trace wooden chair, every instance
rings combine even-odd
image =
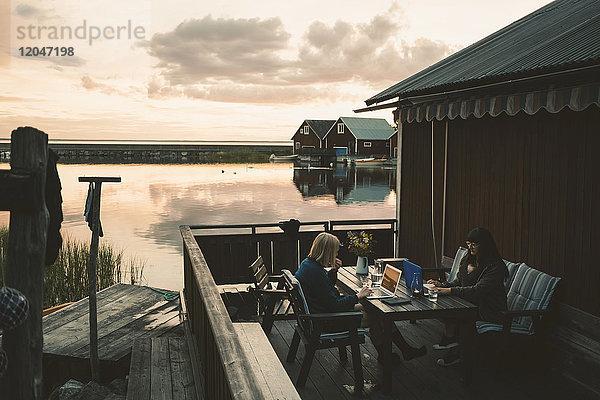
[[[262,327],[266,334],[269,334],[272,328],[274,320],[291,319],[295,318],[291,312],[292,308],[290,302],[287,300],[288,296],[283,283],[281,275],[269,275],[261,255],[249,266],[254,282],[254,287],[250,287],[250,291],[255,295],[259,308],[259,315],[263,315]]]
[[[341,361],[347,362],[346,346],[351,346],[355,385],[354,392],[360,394],[364,385],[360,349],[359,345],[365,342],[366,330],[359,328],[362,317],[362,312],[347,312],[311,314],[299,281],[293,276],[289,270],[282,270],[284,282],[295,312],[297,323],[286,360],[291,363],[295,358],[300,341],[301,339],[305,346],[305,355],[296,384],[300,387],[305,385],[316,350],[338,347]],[[336,332],[326,329],[327,325],[342,327],[346,330]]]

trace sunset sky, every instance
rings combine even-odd
[[[480,39],[546,4],[548,0],[506,0],[502,2],[422,0],[389,1],[385,0],[268,0],[168,1],[132,0],[122,1],[0,0],[0,138],[7,138],[17,126],[31,125],[45,131],[53,139],[252,140],[288,140],[304,119],[335,119],[340,116],[382,117],[392,123],[390,110],[356,115],[351,110],[364,106],[365,99],[454,52]],[[73,47],[74,56],[22,57],[18,48],[28,46]]]

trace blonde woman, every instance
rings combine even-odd
[[[302,287],[311,313],[328,312],[336,312],[358,310],[363,311],[363,326],[369,327],[371,341],[379,353],[378,359],[381,360],[382,345],[383,323],[375,314],[365,312],[359,302],[373,291],[364,285],[357,294],[341,295],[335,286],[337,279],[337,273],[342,264],[341,260],[337,257],[340,247],[340,240],[335,236],[324,231],[316,237],[307,258],[302,261],[295,275]],[[417,348],[411,347],[404,339],[399,331],[395,329],[391,339],[400,349],[406,361],[426,354],[426,347]],[[399,362],[399,356],[393,353],[393,362]],[[327,267],[331,268],[326,272]]]

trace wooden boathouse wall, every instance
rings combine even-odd
[[[470,229],[479,226],[488,227],[494,236],[502,256],[509,261],[522,262],[552,275],[562,277],[556,300],[600,317],[600,296],[597,286],[600,276],[596,246],[600,243],[600,123],[600,109],[594,105],[581,112],[574,112],[568,109],[552,114],[542,110],[532,116],[521,112],[512,117],[503,116],[436,121],[433,125],[434,149],[434,217],[438,254],[453,257],[458,246],[462,245]],[[431,223],[432,122],[403,123],[401,194],[399,233],[399,255],[409,257],[422,265],[431,266],[435,265]],[[447,153],[445,215],[444,222],[444,153],[447,121]]]

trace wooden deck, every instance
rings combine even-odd
[[[137,339],[177,336],[184,337],[179,317],[179,300],[166,301],[162,295],[148,287],[120,284],[116,284],[97,293],[98,337],[98,349],[101,382],[107,383],[116,378],[126,376],[129,371],[133,343]],[[85,382],[91,379],[89,355],[89,326],[88,299],[85,298],[43,318],[44,345],[43,350],[44,390],[48,395],[56,385],[61,384],[71,378]]]
[[[99,360],[104,361],[117,361],[130,354],[134,340],[139,338],[164,336],[179,326],[179,300],[165,301],[163,295],[147,287],[122,284],[117,284],[98,292],[97,298],[98,316],[98,342]],[[89,358],[89,330],[88,299],[86,298],[43,318],[44,347],[42,352],[47,355],[82,358]]]
[[[196,393],[189,351],[185,338],[179,337],[156,337],[154,338],[145,338],[136,340],[133,347],[127,394],[127,400],[149,400],[153,399],[172,400],[195,400],[199,398]]]
[[[572,398],[573,394],[581,395],[571,388],[551,377],[550,373],[536,372],[534,365],[540,365],[534,360],[528,359],[525,354],[520,360],[521,365],[511,370],[498,371],[492,362],[485,360],[483,347],[494,339],[479,338],[476,349],[473,382],[470,386],[462,385],[459,366],[443,368],[436,365],[436,361],[445,351],[432,351],[432,345],[441,337],[443,326],[441,322],[434,320],[423,320],[413,324],[406,322],[396,323],[407,339],[413,345],[426,344],[429,353],[424,357],[403,363],[395,368],[393,375],[393,392],[391,396],[383,393],[377,385],[383,375],[376,358],[376,352],[369,339],[361,346],[364,376],[366,381],[364,398],[379,399],[401,398],[406,399],[507,399]],[[297,389],[303,399],[310,400],[355,399],[346,388],[353,384],[352,366],[350,361],[343,366],[339,360],[338,349],[318,350],[311,367],[307,385]],[[276,321],[269,337],[270,342],[293,382],[297,379],[304,352],[301,344],[295,362],[288,364],[285,360],[293,332],[295,321]],[[395,352],[400,351],[394,346]]]

